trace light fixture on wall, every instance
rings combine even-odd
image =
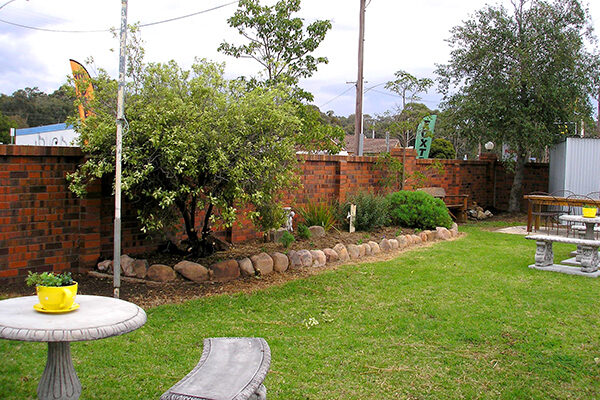
[[[484,146],[486,150],[490,151],[493,150],[494,146],[494,143],[490,141],[488,141]]]

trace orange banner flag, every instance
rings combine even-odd
[[[93,88],[89,74],[83,65],[74,60],[70,59],[70,64],[75,81],[75,86],[76,94],[81,103],[79,105],[79,109],[80,119],[83,121],[87,117],[94,114],[90,111],[89,104],[93,98]]]

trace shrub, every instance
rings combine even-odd
[[[456,158],[456,152],[454,147],[452,143],[445,139],[441,138],[437,138],[432,140],[429,158],[446,159],[452,159]]]
[[[377,196],[367,192],[360,192],[360,193],[349,196],[341,211],[340,219],[344,221],[346,227],[348,224],[348,219],[346,218],[350,210],[350,204],[356,204],[356,210],[355,229],[361,231],[367,231],[378,227],[385,226],[389,221],[387,210],[388,210],[386,198],[382,196]]]
[[[389,205],[389,213],[392,223],[399,226],[423,229],[433,229],[439,225],[450,229],[452,222],[446,207],[442,200],[435,198],[427,193],[420,191],[401,191],[387,195],[387,201]]]
[[[322,226],[327,231],[336,223],[336,215],[335,206],[324,202],[318,203],[309,202],[306,206],[299,209],[298,212],[303,219],[306,226]]]
[[[311,233],[307,226],[303,224],[299,224],[297,229],[298,233],[298,237],[302,239],[309,239],[311,235]]]
[[[282,234],[282,235],[279,241],[286,249],[290,246],[291,243],[295,241],[295,239],[293,235],[290,232],[286,231]]]

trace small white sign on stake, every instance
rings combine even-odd
[[[356,217],[356,206],[355,204],[351,204],[349,213],[347,217],[349,221],[349,232],[351,233],[355,232],[355,227],[354,225]]]

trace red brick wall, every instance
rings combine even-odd
[[[76,148],[21,146],[0,145],[0,279],[26,276],[28,270],[37,271],[89,268],[101,258],[112,258],[114,206],[111,179],[94,182],[89,186],[87,198],[79,199],[68,190],[66,175],[74,170],[83,160],[83,154]],[[385,192],[393,189],[384,189],[379,185],[382,174],[373,157],[315,156],[302,155],[299,167],[299,186],[284,193],[282,201],[286,206],[301,207],[311,201],[324,201],[341,202],[349,195],[360,191]],[[493,159],[476,161],[440,160],[444,170],[433,168],[434,160],[416,160],[414,149],[408,149],[406,156],[407,176],[413,176],[417,170],[426,175],[425,186],[442,186],[450,194],[469,194],[471,200],[485,207],[494,206],[498,209],[506,209],[513,176]],[[124,253],[137,254],[153,250],[161,237],[149,237],[140,231],[134,210],[124,197],[122,215],[122,248]],[[548,164],[528,164],[525,172],[524,193],[548,189]],[[247,210],[241,210],[238,221],[230,231],[232,242],[240,242],[261,236],[246,216]],[[402,159],[402,149],[392,149],[392,156]],[[409,178],[407,189],[415,186],[418,181]]]

